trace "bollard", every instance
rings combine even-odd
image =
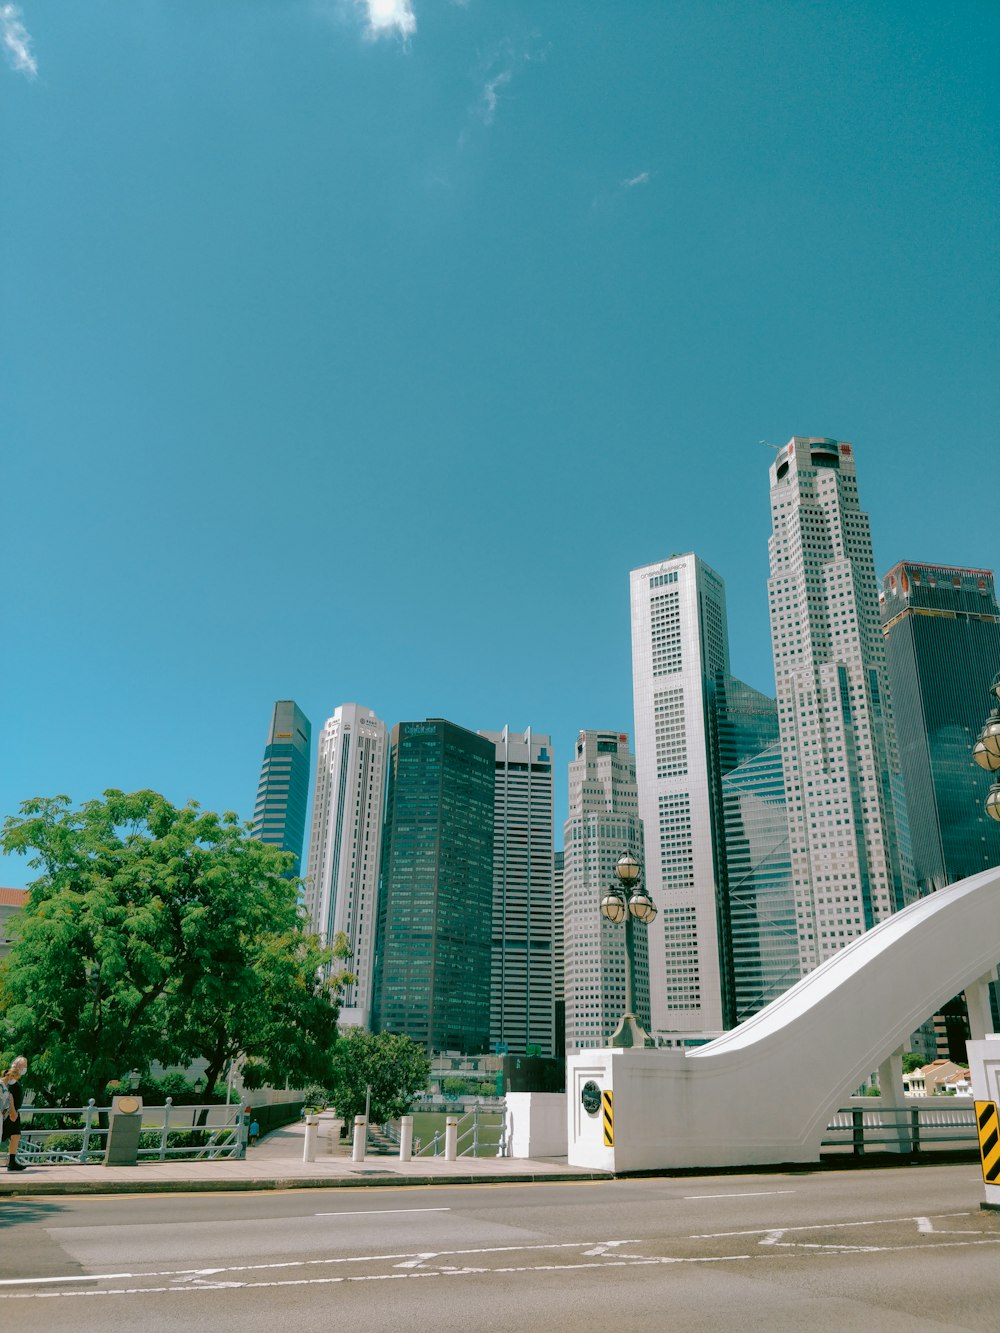
[[[367,1123],[364,1116],[356,1115],[354,1123],[352,1158],[353,1162],[363,1162],[365,1158],[367,1131]]]
[[[457,1158],[457,1136],[458,1116],[447,1116],[446,1120],[445,1137],[445,1160],[454,1162]]]
[[[318,1133],[319,1118],[315,1116],[307,1116],[303,1151],[303,1162],[315,1162]]]
[[[400,1161],[408,1162],[412,1159],[413,1136],[413,1115],[405,1115],[401,1118],[400,1133],[400,1148],[399,1155]]]

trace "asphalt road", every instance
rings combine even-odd
[[[945,1165],[853,1172],[670,1178],[608,1182],[219,1194],[5,1200],[0,1205],[0,1325],[19,1330],[167,1333],[201,1329],[309,1333],[344,1327],[371,1333],[474,1333],[504,1330],[659,1333],[738,1330],[742,1333],[996,1333],[1000,1326],[1000,1214],[981,1211],[982,1180],[976,1167]]]

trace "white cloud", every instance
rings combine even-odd
[[[650,171],[643,171],[633,177],[625,179],[621,182],[622,187],[626,189],[631,189],[641,185],[646,185],[650,180]]]
[[[494,118],[498,103],[498,90],[509,84],[513,75],[513,67],[501,71],[484,85],[481,95],[481,110],[484,123],[491,124]]]
[[[416,32],[416,17],[410,0],[355,0],[366,16],[368,36],[373,39],[388,35],[396,35],[406,39]]]
[[[3,47],[7,59],[12,68],[34,78],[37,74],[37,61],[31,49],[31,37],[21,21],[21,11],[17,6],[8,3],[0,5],[0,43]]]
[[[544,61],[547,55],[547,49],[538,45],[537,35],[533,35],[529,43],[516,47],[510,39],[502,41],[485,62],[482,72],[488,76],[482,87],[477,101],[470,110],[470,114],[487,126],[492,124],[501,101],[501,92],[510,84],[521,67],[527,64]],[[463,131],[461,142],[465,141],[468,135]]]

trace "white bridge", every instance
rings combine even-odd
[[[975,1097],[1000,1101],[1000,1036],[991,1036],[988,984],[1000,962],[1000,869],[992,869],[940,890],[885,920],[855,940],[750,1019],[711,1043],[685,1051],[641,1048],[586,1050],[569,1057],[567,1070],[568,1163],[617,1172],[684,1167],[716,1167],[817,1161],[826,1126],[844,1099],[878,1068],[883,1101],[903,1106],[900,1050],[910,1034],[952,997],[965,990],[971,1027],[970,1057]],[[587,1111],[581,1094],[589,1080],[611,1096],[598,1111]],[[606,1144],[606,1110],[611,1112],[611,1144]]]

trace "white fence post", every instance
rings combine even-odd
[[[353,1162],[364,1162],[365,1154],[367,1134],[367,1122],[364,1116],[356,1115],[354,1123],[352,1158]]]
[[[413,1115],[405,1115],[401,1117],[400,1134],[400,1146],[399,1157],[400,1161],[410,1161],[412,1157],[413,1125]]]
[[[457,1158],[457,1138],[458,1116],[446,1116],[445,1139],[445,1160],[454,1162]]]
[[[303,1162],[315,1162],[319,1119],[315,1116],[307,1116],[303,1152]]]

